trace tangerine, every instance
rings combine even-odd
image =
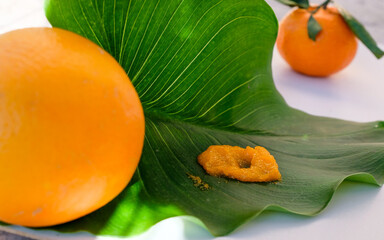
[[[350,64],[356,54],[357,48],[357,39],[335,7],[329,6],[325,9],[321,8],[313,15],[322,28],[320,32],[316,37],[316,41],[311,40],[308,35],[307,24],[311,14],[315,7],[311,7],[308,9],[295,8],[281,20],[276,44],[280,54],[293,69],[298,72],[306,75],[320,77],[325,77],[335,73],[343,69]]]
[[[0,35],[0,220],[7,223],[33,227],[50,226],[70,221],[85,215],[103,206],[119,194],[127,185],[134,173],[141,155],[144,138],[144,115],[140,100],[126,73],[110,55],[91,41],[68,31],[52,28],[30,28],[10,32]]]

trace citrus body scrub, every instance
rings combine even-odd
[[[209,175],[220,177],[223,176],[245,182],[267,182],[281,180],[281,175],[278,169],[278,166],[274,158],[265,148],[258,146],[254,148],[249,147],[243,148],[237,146],[221,145],[212,145],[205,151],[198,156],[198,161]]]

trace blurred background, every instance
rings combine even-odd
[[[356,18],[363,24],[372,35],[377,42],[384,44],[384,0],[335,0],[336,3],[342,6],[346,9]],[[280,19],[289,11],[289,7],[284,6],[276,0],[265,0],[273,9],[278,19]],[[320,0],[310,0],[310,2],[315,4],[325,2]]]

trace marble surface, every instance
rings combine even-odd
[[[0,33],[2,33],[16,28],[32,26],[44,26],[49,25],[44,17],[43,6],[43,0],[0,0]],[[338,0],[337,2],[351,12],[354,16],[360,20],[372,34],[375,39],[380,43],[384,43],[384,27],[382,27],[384,22],[384,17],[383,13],[384,9],[384,0]],[[271,5],[279,19],[283,17],[289,9],[274,0],[265,0]],[[20,236],[0,231],[0,240],[28,240],[31,239]],[[280,86],[278,85],[283,83],[276,82],[278,89]],[[210,237],[205,236],[204,239],[208,239]],[[311,1],[315,3],[320,1]]]

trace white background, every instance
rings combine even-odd
[[[292,72],[276,52],[273,62],[274,79],[277,87],[288,103],[294,107],[316,115],[333,117],[362,122],[380,120],[384,120],[384,59],[378,60],[362,46],[360,46],[356,59],[347,69],[329,78],[310,78]],[[343,183],[326,209],[319,215],[315,217],[308,217],[279,213],[265,213],[246,224],[230,235],[225,237],[215,238],[220,240],[283,239],[320,239],[384,239],[384,189],[371,185],[355,183]],[[21,27],[40,26],[49,26],[43,14],[43,0],[0,0],[0,33]],[[214,239],[206,229],[187,220],[180,218],[174,218],[163,221],[144,234],[133,239],[206,240]],[[384,45],[384,0],[339,0],[347,8],[351,8],[354,13],[360,12],[363,21],[376,38]],[[64,235],[56,235],[52,233],[44,233],[44,238],[75,239],[88,239],[93,237],[86,234]],[[287,10],[272,0],[268,0],[279,17]],[[17,240],[26,239],[0,231],[0,240],[8,239]],[[28,231],[20,227],[1,229],[13,232]],[[29,232],[30,236],[41,239],[42,237]],[[357,5],[364,3],[370,4]]]

